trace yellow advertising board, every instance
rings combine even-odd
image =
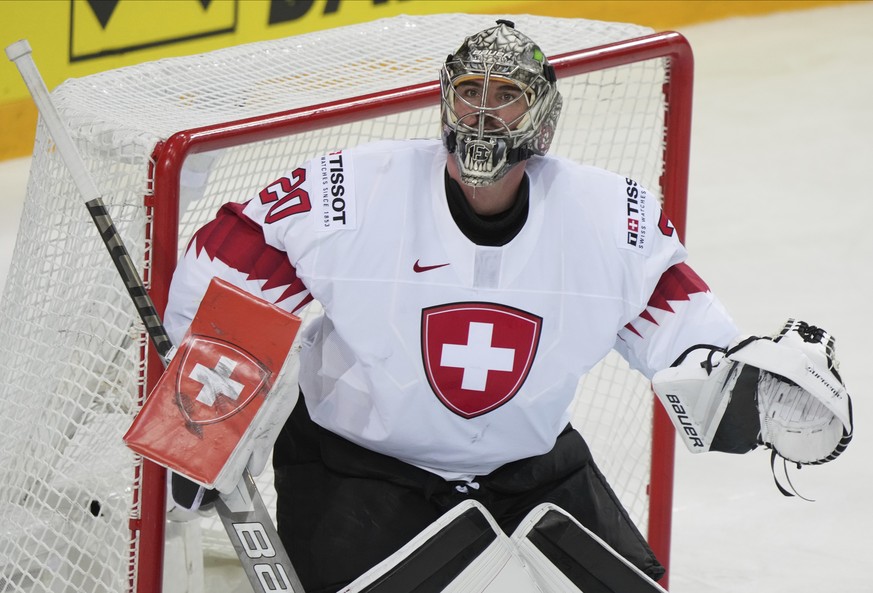
[[[121,54],[133,54],[150,48],[177,46],[193,40],[234,34],[238,27],[239,1],[205,1],[196,0],[164,2],[77,0],[70,5],[69,50],[68,55],[70,63]]]
[[[833,1],[799,0],[577,0],[0,0],[0,43],[4,48],[19,39],[28,38],[36,61],[50,90],[65,80],[123,66],[173,56],[194,54],[239,44],[287,36],[398,15],[467,12],[490,14],[534,14],[636,23],[661,30],[677,28],[686,24],[741,14],[751,14],[837,3]],[[31,151],[37,113],[12,63],[2,58],[0,62],[0,159],[26,155]],[[446,31],[446,35],[458,35],[462,32]]]

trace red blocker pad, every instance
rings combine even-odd
[[[271,414],[276,406],[267,404],[282,396],[268,394],[286,359],[301,322],[299,318],[218,279],[213,279],[184,338],[175,355],[123,438],[129,449],[210,489],[228,478],[234,485],[240,477],[250,450],[243,446],[248,429],[265,415]],[[234,476],[224,476],[221,471],[232,465],[240,465]],[[234,453],[245,451],[246,459],[236,460]]]

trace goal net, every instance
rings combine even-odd
[[[19,233],[0,309],[0,592],[153,592],[161,589],[165,492],[164,471],[127,450],[121,438],[162,369],[118,275],[44,125],[39,123]],[[438,74],[442,61],[465,36],[494,24],[494,16],[446,14],[416,17],[405,16],[123,68],[65,82],[52,95],[159,310],[163,309],[174,263],[195,229],[212,218],[222,202],[243,200],[292,165],[322,153],[377,139],[439,137]],[[518,29],[538,42],[556,67],[565,108],[550,152],[631,176],[661,197],[680,234],[683,226],[690,113],[691,57],[684,39],[633,25],[520,15],[514,17]],[[668,555],[673,451],[672,430],[659,422],[648,382],[613,353],[582,381],[574,407],[574,422],[589,442],[598,463],[664,562]],[[204,555],[234,557],[217,517],[199,519]],[[274,496],[269,471],[258,482],[269,507]]]

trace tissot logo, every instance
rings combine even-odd
[[[644,221],[643,208],[645,197],[645,191],[632,179],[626,177],[627,213],[627,244],[634,247],[642,247],[645,239],[644,232],[641,228],[641,221]]]
[[[319,231],[352,230],[356,228],[356,205],[354,176],[354,160],[351,156],[339,151],[321,157],[319,161],[320,183],[320,189],[315,191],[319,194],[321,205],[321,214],[317,222]]]
[[[514,397],[527,378],[535,357],[543,320],[536,315],[514,308],[492,303],[456,303],[429,308],[422,311],[422,353],[425,372],[432,389],[442,403],[455,413],[466,418],[472,418],[486,413],[502,405]]]
[[[184,351],[178,354],[184,357],[177,378],[176,386],[177,402],[188,425],[200,425],[220,422],[240,411],[262,392],[270,373],[260,362],[231,344],[212,338],[194,336]]]

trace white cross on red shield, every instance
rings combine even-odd
[[[508,306],[491,303],[454,303],[423,309],[422,314],[421,340],[424,369],[431,388],[442,403],[455,413],[465,418],[472,418],[486,413],[502,405],[514,397],[527,378],[536,354],[542,326],[542,317]]]
[[[176,380],[177,401],[187,424],[199,425],[215,423],[226,419],[243,409],[261,392],[270,374],[260,361],[231,344],[212,337],[192,336],[183,351],[179,353],[183,358]],[[197,397],[206,390],[211,398]]]

